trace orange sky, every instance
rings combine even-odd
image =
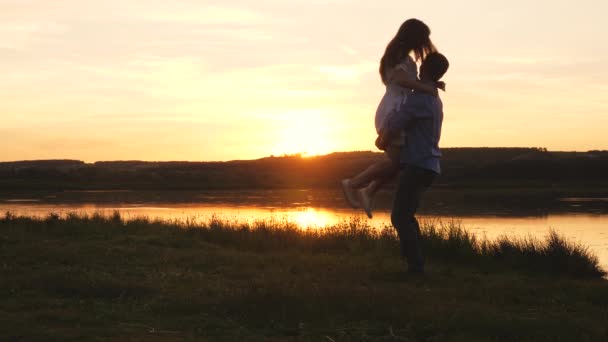
[[[2,115],[0,160],[70,158],[88,161],[127,159],[158,160],[219,160],[244,159],[300,152],[312,154],[354,150],[372,150],[375,137],[373,115],[384,90],[377,73],[379,57],[403,20],[418,16],[431,27],[433,40],[452,63],[446,78],[448,92],[444,94],[445,116],[442,146],[535,146],[558,150],[608,149],[608,139],[604,131],[608,125],[608,45],[604,43],[608,27],[603,15],[608,12],[608,2],[585,0],[575,2],[540,0],[532,3],[522,0],[503,2],[481,0],[408,2],[393,0],[372,3],[361,0],[265,0],[197,1],[73,0],[35,1],[9,0],[0,2],[0,75],[0,111]]]

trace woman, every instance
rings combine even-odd
[[[400,106],[407,101],[408,94],[413,90],[422,91],[437,95],[437,88],[423,83],[418,80],[417,63],[424,59],[426,55],[436,50],[430,39],[430,30],[428,26],[418,19],[409,19],[401,25],[395,37],[390,41],[380,62],[379,70],[382,81],[386,87],[386,91],[377,109],[375,119],[375,127],[379,134],[382,129],[388,116],[391,112],[399,110]],[[354,209],[362,206],[369,218],[373,217],[371,211],[373,197],[378,190],[398,172],[399,166],[400,152],[404,144],[404,133],[402,136],[391,142],[385,152],[388,156],[388,160],[375,163],[351,179],[345,179],[341,182],[345,197]]]

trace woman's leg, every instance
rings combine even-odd
[[[395,176],[399,171],[401,148],[400,146],[395,146],[389,145],[385,152],[388,158],[388,163],[383,164],[382,169],[378,168],[375,173],[375,177],[370,181],[368,186],[357,190],[359,202],[369,218],[372,218],[372,213],[373,199],[378,190]]]
[[[354,177],[350,179],[350,187],[357,189],[362,188],[370,184],[375,179],[383,177],[387,172],[391,172],[393,168],[392,161],[388,160],[377,162],[371,165],[363,171]]]
[[[396,176],[398,172],[398,168],[394,167],[396,168],[393,168],[392,172],[388,172],[385,174],[369,183],[369,185],[365,188],[366,192],[370,197],[374,197],[375,195],[382,187]]]
[[[359,200],[360,205],[364,210],[369,218],[373,218],[372,213],[373,202],[375,195],[381,187],[392,179],[399,171],[398,167],[393,165],[391,169],[387,169],[387,171],[379,175],[379,177],[371,181],[368,186],[363,188],[357,189],[357,196]]]
[[[362,195],[357,193],[368,188],[367,186],[375,182],[376,179],[384,178],[383,176],[392,169],[392,163],[388,160],[374,163],[362,172],[350,179],[343,179],[341,182],[342,187],[345,198],[352,208],[361,208],[361,200],[368,200],[365,196],[362,198],[356,198]],[[369,209],[365,209],[371,206],[369,205],[364,205],[368,202],[364,202],[363,206],[370,217]]]
[[[385,153],[391,162],[391,167],[386,167],[385,171],[377,176],[378,177],[370,182],[366,189],[367,194],[371,197],[373,197],[381,187],[392,179],[398,174],[399,170],[401,150],[400,146],[389,145],[386,150]]]

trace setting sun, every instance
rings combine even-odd
[[[283,113],[276,128],[277,142],[272,151],[272,155],[295,154],[300,153],[306,156],[325,154],[329,153],[335,150],[337,146],[335,139],[336,137],[332,136],[332,128],[335,124],[335,114],[325,110],[306,110],[302,111],[295,111]]]

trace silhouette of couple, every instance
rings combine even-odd
[[[419,224],[415,216],[422,194],[428,189],[437,175],[441,173],[439,144],[443,118],[443,106],[438,94],[438,88],[445,91],[445,84],[440,80],[447,71],[449,63],[445,56],[439,53],[431,41],[429,27],[418,19],[409,19],[402,24],[394,38],[390,41],[380,62],[380,76],[387,89],[377,108],[375,119],[375,125],[378,135],[375,145],[386,153],[387,159],[373,164],[362,172],[349,179],[344,179],[341,183],[345,197],[353,208],[362,208],[371,219],[374,196],[380,188],[398,174],[399,178],[391,215],[391,221],[399,236],[402,255],[408,262],[408,272],[417,274],[424,273],[424,257],[420,239],[421,237]],[[417,61],[421,63],[418,73]]]

